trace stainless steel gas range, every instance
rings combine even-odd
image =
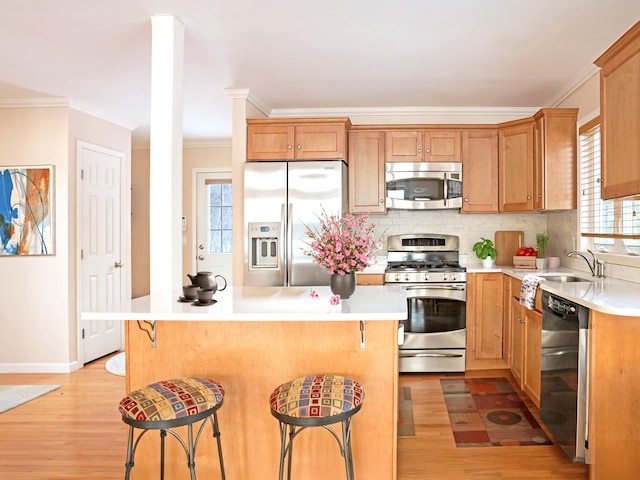
[[[408,319],[402,322],[404,330],[404,342],[400,347],[399,372],[429,373],[434,372],[465,372],[466,352],[466,268],[459,265],[459,237],[450,235],[424,234],[391,235],[388,240],[387,267],[385,271],[385,284],[402,285],[406,287],[408,307]]]

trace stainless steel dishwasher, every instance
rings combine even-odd
[[[553,436],[556,442],[574,463],[589,463],[587,410],[588,406],[588,358],[589,312],[588,308],[543,290],[542,295],[543,313],[542,338],[541,377],[540,417]]]

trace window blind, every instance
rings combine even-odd
[[[598,117],[579,129],[580,144],[580,228],[582,236],[592,238],[593,243],[603,245],[614,245],[614,239],[624,239],[625,245],[639,245],[638,241],[632,239],[640,239],[640,198],[631,198],[622,200],[601,200],[602,175],[601,170],[601,149],[600,118]]]
[[[603,236],[593,241],[609,243],[605,238],[614,233],[613,201],[602,201],[601,196],[600,134],[600,128],[599,117],[590,122],[580,128],[580,228],[583,236]]]

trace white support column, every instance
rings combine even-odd
[[[184,26],[175,17],[168,15],[152,16],[151,106],[150,137],[150,294],[165,292],[179,288],[183,284],[181,258],[182,168]]]
[[[266,115],[254,107],[250,99],[250,89],[227,88],[222,90],[232,99],[232,170],[233,196],[233,281],[234,285],[244,285],[244,254],[247,246],[247,234],[244,223],[244,165],[246,161],[247,147],[247,118],[260,118]]]

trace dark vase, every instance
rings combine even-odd
[[[331,277],[331,281],[330,285],[332,293],[336,295],[340,295],[341,299],[347,299],[354,293],[356,285],[356,277],[355,273],[344,274],[346,275],[332,274]]]

